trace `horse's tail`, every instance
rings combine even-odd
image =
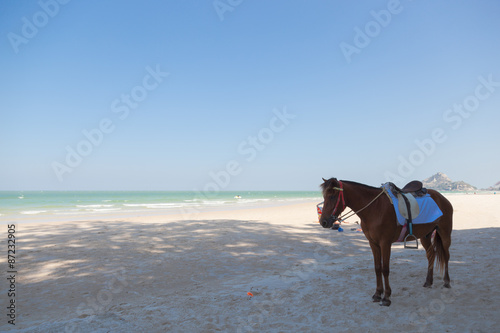
[[[437,270],[439,273],[444,272],[446,261],[445,256],[446,258],[446,254],[442,239],[438,231],[439,230],[436,230],[435,235],[432,246],[436,261],[436,266]]]

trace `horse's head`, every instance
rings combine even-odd
[[[321,185],[324,201],[322,212],[320,220],[320,224],[325,228],[331,228],[338,217],[342,213],[345,208],[345,203],[344,199],[343,186],[341,181],[339,181],[335,178],[331,178],[327,180],[323,179],[323,183]]]

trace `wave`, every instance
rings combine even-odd
[[[239,204],[253,203],[258,202],[268,202],[272,200],[270,199],[240,199],[236,202]]]
[[[48,212],[45,210],[35,210],[33,211],[21,211],[20,214],[29,215],[34,215]]]
[[[212,200],[210,201],[203,201],[201,202],[205,205],[224,205],[228,203],[231,203],[231,201],[219,200]]]
[[[92,204],[90,205],[76,205],[76,207],[83,208],[97,208],[108,207],[112,207],[115,205],[109,204]]]
[[[185,206],[185,205],[178,203],[146,203],[144,204],[123,204],[123,206],[128,207],[136,207],[155,208],[172,208],[181,207]]]
[[[87,211],[92,212],[104,212],[119,211],[122,209],[120,208],[97,208],[93,209],[87,209]]]

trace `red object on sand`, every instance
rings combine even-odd
[[[321,218],[322,210],[323,206],[323,202],[322,202],[318,204],[317,205],[318,221],[318,223]]]
[[[253,297],[253,294],[251,292],[247,292],[247,295]]]

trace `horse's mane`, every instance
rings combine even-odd
[[[354,185],[363,187],[369,189],[374,190],[372,189],[380,190],[380,187],[375,187],[368,185],[352,181],[340,180],[344,183],[348,183]]]
[[[352,181],[343,180],[339,180],[343,183],[345,183],[364,188],[364,189],[369,190],[380,190],[380,186],[379,188],[364,184]],[[339,182],[336,178],[331,178],[327,180],[322,184],[320,186],[323,192],[327,189],[334,184]],[[337,186],[339,185],[335,185],[333,186]]]

